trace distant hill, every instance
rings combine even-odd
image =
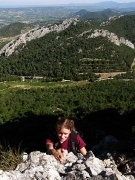
[[[131,9],[132,7],[134,10],[135,6],[135,2],[123,3],[119,3],[112,1],[108,1],[104,2],[96,3],[94,5],[98,7],[101,7],[105,9],[109,8],[116,9],[120,9],[118,10],[123,9],[123,10],[129,8]]]
[[[27,7],[26,5],[17,7],[17,5],[13,5],[13,4],[10,6],[9,7],[7,3],[5,7],[5,2],[0,4],[0,19],[1,19],[0,23],[0,27],[3,27],[12,23],[17,22],[27,23],[32,24],[32,23],[37,24],[41,24],[39,23],[44,22],[44,25],[55,23],[71,17],[72,16],[73,18],[73,14],[78,12],[83,9],[87,10],[89,12],[98,12],[102,11],[106,9],[111,9],[115,11],[119,11],[121,13],[128,13],[131,15],[132,12],[135,11],[135,2],[125,3],[117,3],[112,1],[108,1],[104,2],[104,1],[100,3],[92,3],[90,2],[86,4],[87,3],[79,3],[73,4],[75,3],[66,4],[62,4],[55,6],[42,6],[42,4],[39,4],[39,6],[29,6]]]
[[[124,14],[120,12],[115,10],[115,11],[111,9],[106,9],[102,11],[92,12],[87,11],[83,9],[84,10],[81,10],[73,15],[77,16],[82,19],[86,20],[95,18],[96,20],[96,18],[107,19],[110,17],[115,16],[119,16]]]
[[[102,1],[104,2],[94,3],[78,3],[74,4],[74,3],[67,5],[68,6],[74,8],[72,7],[76,7],[77,8],[78,6],[78,10],[81,6],[83,8],[81,9],[86,9],[92,12],[93,11],[99,11],[103,10],[108,9],[108,8],[117,10],[125,12],[126,11],[134,11],[135,9],[135,2],[123,3],[119,3],[112,1],[104,1],[106,2]]]
[[[0,29],[0,37],[13,37],[21,34],[26,32],[31,29],[35,27],[31,25],[26,23],[16,22],[14,23],[13,23],[9,25],[5,26],[1,28]]]
[[[83,9],[73,14],[73,17],[77,17],[83,20],[88,20],[92,21],[94,18],[94,23],[95,21],[95,19],[99,19],[103,20],[99,22],[101,23],[103,21],[107,20],[111,17],[115,17],[114,16],[118,17],[124,15],[135,15],[135,11],[125,12],[123,12],[116,10],[108,8],[109,9],[102,10],[104,11],[97,11],[91,12],[85,9]]]

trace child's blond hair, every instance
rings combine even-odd
[[[69,118],[59,117],[57,122],[56,125],[56,131],[60,130],[61,128],[65,128],[70,130],[71,132],[73,130],[74,126],[74,120],[68,119]]]

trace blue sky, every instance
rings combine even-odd
[[[31,5],[55,5],[62,4],[77,3],[91,3],[89,4],[100,2],[111,1],[109,0],[0,0],[0,7],[3,6],[7,6],[12,5],[12,6],[16,5],[14,6],[19,5],[26,5],[24,6]],[[112,1],[120,3],[122,3],[135,2],[135,0],[110,0]]]

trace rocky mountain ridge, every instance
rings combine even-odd
[[[59,32],[66,29],[67,28],[71,25],[72,22],[75,25],[77,23],[78,19],[71,19],[73,18],[65,20],[61,23],[63,24],[56,25],[56,23],[54,26],[46,27],[35,28],[26,33],[21,35],[15,40],[13,40],[4,46],[0,51],[0,55],[3,54],[6,56],[7,56],[11,55],[14,51],[16,47],[22,44],[26,44],[27,41],[30,41],[34,39],[40,38],[49,33],[54,31]]]
[[[4,46],[0,51],[0,55],[3,55],[7,57],[12,54],[19,45],[25,45],[27,41],[32,41],[30,40],[36,39],[42,37],[47,34],[54,31],[59,32],[64,30],[68,28],[72,23],[75,25],[76,25],[79,20],[76,18],[73,18],[65,20],[60,24],[58,25],[56,24],[52,26],[46,27],[43,26],[43,27],[33,29],[30,31],[24,34],[22,34],[15,40],[13,40]],[[87,38],[95,38],[99,36],[106,37],[112,42],[117,45],[119,46],[119,45],[123,44],[127,46],[128,46],[133,49],[135,48],[133,43],[123,37],[120,37],[120,38],[115,34],[107,30],[101,29],[97,29],[93,31],[91,30],[84,32],[78,36],[83,36],[85,33],[92,32],[91,35]]]

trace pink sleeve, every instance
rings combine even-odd
[[[53,145],[53,143],[50,139],[46,139],[45,143],[47,144],[48,143],[52,143]]]
[[[84,147],[85,145],[86,147],[86,144],[82,139],[80,136],[80,135],[77,134],[76,139],[77,148],[80,149]]]

